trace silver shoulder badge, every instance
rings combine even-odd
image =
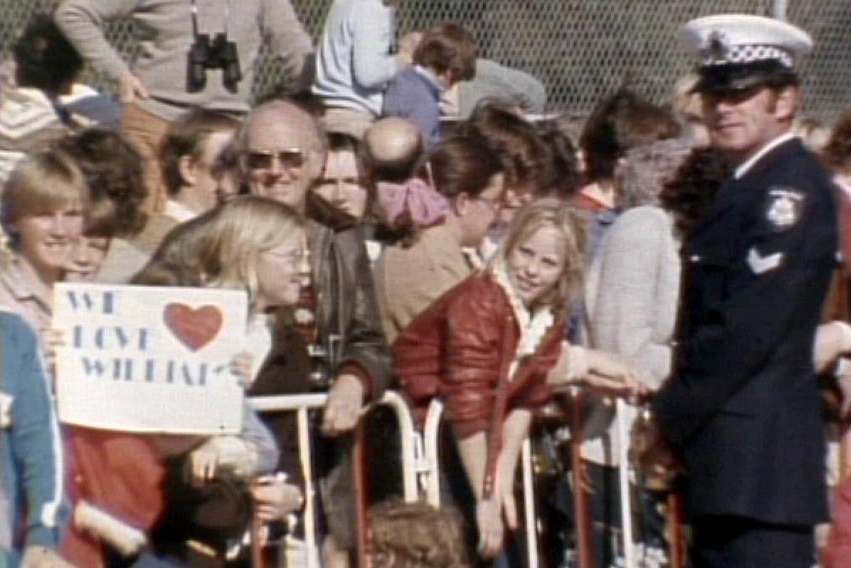
[[[766,209],[765,210],[765,217],[771,226],[776,231],[783,231],[795,226],[802,216],[805,199],[805,195],[799,191],[789,188],[779,187],[775,186],[769,189]]]

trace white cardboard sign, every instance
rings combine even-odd
[[[235,354],[243,350],[246,336],[247,298],[244,292],[233,290],[61,283],[54,286],[53,327],[62,331],[64,346],[57,350],[56,385],[59,419],[67,423],[95,428],[144,433],[207,434],[237,433],[241,429],[244,393],[231,371],[231,363]]]

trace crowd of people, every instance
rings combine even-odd
[[[851,113],[821,131],[801,118],[801,88],[795,65],[813,46],[808,34],[790,24],[756,16],[727,15],[695,19],[682,29],[680,41],[697,59],[696,71],[672,87],[671,101],[659,106],[626,86],[604,97],[582,122],[545,111],[545,88],[536,78],[481,57],[474,34],[457,23],[441,23],[395,40],[398,0],[334,0],[315,47],[287,0],[63,0],[51,15],[36,15],[19,35],[0,98],[0,566],[97,568],[127,567],[354,566],[364,526],[370,565],[385,568],[523,566],[524,539],[535,539],[543,567],[576,567],[574,495],[588,492],[593,566],[618,566],[635,546],[642,568],[671,565],[670,494],[684,497],[692,566],[699,568],[850,566],[851,502],[847,467],[825,450],[839,447],[851,404],[851,340],[848,263],[837,263],[837,251],[851,252]],[[228,434],[111,429],[57,421],[58,359],[71,341],[54,320],[54,290],[64,282],[244,291],[245,343],[234,350],[228,373],[243,398],[240,426]],[[433,401],[443,403],[441,507],[401,501],[398,435],[371,410],[387,391],[403,393],[420,428]],[[298,421],[292,412],[256,412],[251,397],[327,393],[323,408],[310,416],[315,458],[306,463]],[[255,63],[263,46],[280,59],[288,81],[255,100],[251,96]],[[107,40],[105,21],[132,18],[139,54],[130,66]],[[531,438],[536,458],[536,494],[521,496],[516,484],[523,442]],[[86,65],[116,81],[116,100],[78,82]],[[521,497],[537,504],[539,534],[523,535]],[[631,495],[621,495],[618,475],[625,455],[633,464]],[[640,521],[634,542],[622,542],[624,506]],[[360,442],[367,447],[366,487],[359,481],[353,457]],[[308,501],[319,512],[317,526],[303,522]]]

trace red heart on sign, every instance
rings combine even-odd
[[[193,309],[185,304],[177,303],[169,303],[164,309],[164,321],[176,338],[193,351],[197,351],[212,341],[218,335],[223,323],[223,316],[220,310],[214,306],[208,305]]]

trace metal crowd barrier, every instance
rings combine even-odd
[[[620,497],[621,531],[624,568],[638,568],[639,564],[633,543],[635,534],[633,523],[631,475],[631,463],[629,452],[631,441],[630,426],[625,415],[627,403],[622,399],[616,399],[614,403],[615,407],[615,428],[618,444],[618,485]],[[684,538],[682,532],[681,497],[673,492],[668,498],[667,532],[668,548],[668,567],[673,568],[685,568],[686,557]],[[577,482],[575,492],[576,496],[577,537],[579,553],[579,568],[594,568],[595,564],[593,555],[590,551],[590,530],[591,522],[586,498],[579,499],[579,494],[586,494],[585,490]],[[574,466],[579,467],[582,446],[581,427],[583,419],[579,411],[582,407],[582,391],[574,387],[569,393],[572,404],[571,453],[574,458]]]
[[[421,496],[430,504],[437,506],[441,504],[440,431],[444,405],[437,399],[430,404],[421,435],[416,428],[410,407],[401,395],[388,391],[380,401],[364,410],[365,415],[376,405],[384,405],[392,409],[398,422],[401,441],[403,494],[404,500],[410,502],[419,500]],[[259,412],[296,411],[301,459],[305,484],[305,500],[304,521],[307,568],[316,568],[319,548],[317,533],[317,489],[312,465],[314,456],[310,433],[309,411],[324,407],[328,394],[253,397],[249,402]],[[572,389],[567,393],[571,404],[569,427],[574,483],[574,506],[578,568],[594,568],[588,490],[580,480],[583,415],[578,411],[583,407],[584,392],[580,389]],[[626,402],[616,401],[616,431],[620,441],[619,482],[621,497],[624,568],[638,568],[633,547],[633,530],[631,504],[630,467],[628,456],[630,435],[623,413]],[[520,463],[523,494],[524,532],[527,567],[538,568],[540,559],[534,473],[531,444],[527,438],[522,447]],[[366,485],[363,467],[366,452],[362,420],[356,429],[353,455],[358,516],[358,566],[367,566],[366,501],[363,489]],[[669,519],[670,567],[683,568],[685,555],[679,527],[678,500],[672,496]]]

